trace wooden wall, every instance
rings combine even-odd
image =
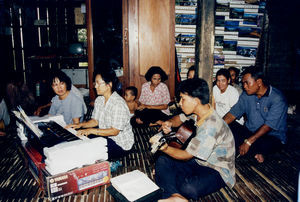
[[[145,81],[144,75],[151,66],[160,66],[168,74],[169,78],[166,83],[169,87],[171,97],[174,97],[175,85],[174,79],[175,77],[175,42],[174,33],[175,25],[174,27],[175,19],[175,2],[168,0],[123,0],[123,39],[124,51],[123,55],[124,59],[124,78],[126,81],[127,85],[133,85],[137,87],[140,93],[141,86]]]

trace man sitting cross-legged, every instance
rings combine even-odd
[[[223,118],[229,125],[234,135],[237,153],[238,153],[242,156],[246,154],[254,155],[258,162],[262,163],[264,160],[264,155],[272,153],[280,149],[286,141],[286,137],[287,125],[286,121],[287,117],[287,108],[288,108],[286,100],[282,93],[277,89],[267,83],[262,72],[258,71],[255,67],[251,66],[245,69],[242,74],[242,80],[244,91],[239,98],[239,100]],[[237,118],[239,118],[245,113],[247,118],[246,121],[245,126],[242,126],[233,121]]]
[[[213,192],[217,191],[226,184],[231,187],[235,185],[235,149],[233,136],[228,126],[217,114],[212,107],[208,104],[209,100],[209,89],[206,81],[202,79],[189,79],[182,82],[179,87],[180,97],[180,105],[184,113],[176,116],[169,120],[162,123],[162,128],[165,133],[170,133],[170,127],[179,127],[187,118],[184,114],[188,115],[195,120],[196,126],[196,135],[191,140],[188,145],[184,150],[165,144],[159,149],[164,153],[158,157],[155,167],[155,179],[157,184],[163,191],[163,196],[161,201],[186,201],[189,199],[197,199],[201,196],[204,196]],[[153,144],[155,136],[149,140]]]

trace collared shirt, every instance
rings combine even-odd
[[[219,172],[221,176],[224,181],[229,187],[233,187],[235,183],[235,145],[233,136],[231,131],[228,126],[217,114],[211,106],[210,111],[196,123],[196,135],[190,142],[186,150],[189,153],[196,157],[196,160],[198,164],[212,168]]]
[[[115,92],[114,91],[105,104],[105,96],[98,96],[95,101],[94,108],[92,115],[92,119],[98,120],[98,125],[100,129],[116,128],[116,129],[120,130],[119,134],[115,136],[108,136],[113,140],[121,147],[125,150],[130,150],[134,143],[134,137],[130,123],[130,113],[127,105],[124,99],[120,95]]]
[[[238,118],[242,116],[245,113],[247,117],[246,126],[251,132],[255,132],[264,124],[268,125],[272,130],[267,135],[272,135],[279,139],[282,143],[286,143],[287,119],[287,112],[288,106],[285,98],[281,92],[277,89],[271,86],[270,86],[265,94],[260,98],[257,97],[257,95],[247,95],[246,92],[243,92],[237,104],[232,107],[230,111],[231,114]]]
[[[80,123],[83,119],[84,113],[84,108],[85,104],[83,100],[82,100],[76,95],[71,91],[70,91],[68,96],[63,100],[60,100],[58,96],[57,95],[52,98],[51,102],[52,102],[49,112],[49,114],[53,115],[57,115],[59,114],[63,115],[65,123],[68,124],[72,124],[73,122],[72,118],[80,118]]]
[[[152,90],[150,88],[151,82],[147,82],[142,85],[141,94],[139,100],[142,104],[149,105],[157,105],[168,104],[170,101],[170,94],[168,88],[166,84],[161,82],[159,84],[154,90],[152,93]],[[165,113],[168,114],[169,114],[169,110],[167,109],[161,111]]]

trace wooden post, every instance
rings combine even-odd
[[[93,83],[94,62],[94,58],[93,43],[93,33],[92,20],[92,16],[91,11],[92,13],[91,4],[91,0],[86,0],[86,5],[87,23],[87,37],[88,55],[88,73],[90,98],[91,100],[95,100],[95,93],[93,89],[94,88]]]
[[[198,18],[197,21],[196,36],[195,59],[196,72],[199,78],[202,78],[206,80],[209,86],[210,90],[212,90],[213,74],[213,65],[214,59],[213,61],[214,41],[214,15],[215,1],[211,0],[198,0],[197,3],[198,7],[197,8],[197,14]]]

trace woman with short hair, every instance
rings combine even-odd
[[[63,72],[59,70],[52,73],[51,77],[50,82],[52,82],[52,88],[56,95],[52,98],[51,102],[51,106],[49,112],[50,115],[56,115],[60,114],[63,115],[65,123],[68,124],[76,124],[82,121],[84,116],[84,112],[85,104],[83,100],[79,98],[76,94],[71,91],[71,85],[72,87],[71,79]]]
[[[170,94],[167,85],[163,82],[167,80],[168,78],[167,74],[160,67],[156,66],[152,66],[145,75],[147,82],[142,85],[141,94],[139,98],[139,105],[138,109],[135,114],[137,116],[134,116],[131,123],[135,126],[139,124],[145,125],[154,124],[158,124],[162,121],[169,119],[169,115],[168,104],[170,101]]]
[[[98,96],[95,101],[94,108],[91,119],[89,121],[81,123],[70,125],[66,127],[71,127],[75,129],[82,128],[81,130],[78,130],[77,134],[86,136],[93,135],[104,137],[107,139],[108,155],[109,160],[115,159],[124,156],[131,149],[134,143],[134,137],[130,123],[130,113],[127,105],[124,99],[116,92],[119,81],[115,73],[112,69],[108,68],[102,68],[95,71],[94,74],[95,88]]]

